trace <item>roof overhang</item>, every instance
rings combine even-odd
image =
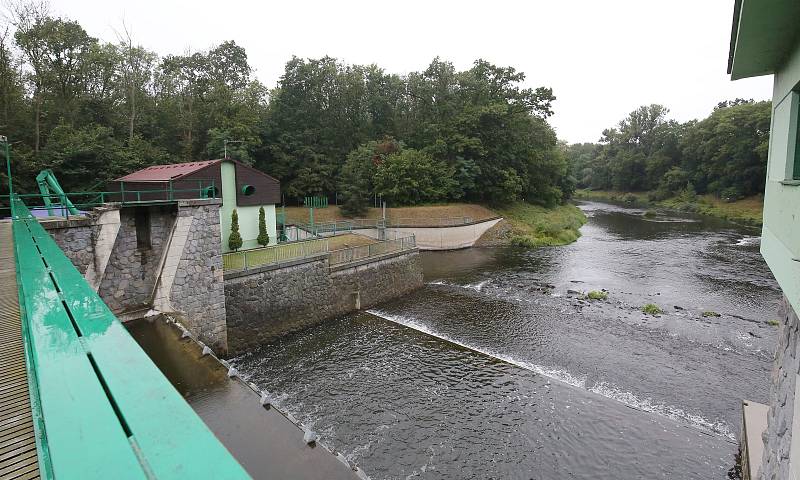
[[[800,0],[735,0],[728,66],[728,72],[733,80],[770,74],[774,73],[784,62],[800,38]]]
[[[728,72],[731,76],[731,80],[772,74],[781,66],[797,43],[800,36],[800,28],[797,23],[800,18],[800,3],[796,0],[736,0],[734,5],[730,52],[728,56]]]

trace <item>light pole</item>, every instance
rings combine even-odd
[[[243,141],[237,140],[231,141],[226,139],[223,143],[224,143],[224,159],[228,159],[227,152],[227,146],[228,144],[237,143],[246,143]]]
[[[7,167],[8,184],[9,194],[9,209],[11,214],[11,218],[14,219],[13,185],[11,172],[10,153],[10,146],[7,137],[3,135],[0,135],[0,144],[3,145]]]

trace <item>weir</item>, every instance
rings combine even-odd
[[[0,478],[249,478],[245,471],[217,439],[146,355],[18,197],[12,200],[12,222],[0,224],[1,293],[0,308],[3,380],[0,386]]]

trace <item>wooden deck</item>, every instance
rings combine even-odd
[[[38,457],[33,423],[32,418],[24,346],[22,337],[11,223],[0,223],[0,480],[22,480],[39,478]]]

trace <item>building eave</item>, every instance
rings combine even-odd
[[[797,43],[800,33],[797,22],[800,17],[800,3],[796,0],[735,0],[728,64],[728,72],[733,80],[771,74],[778,70]]]

